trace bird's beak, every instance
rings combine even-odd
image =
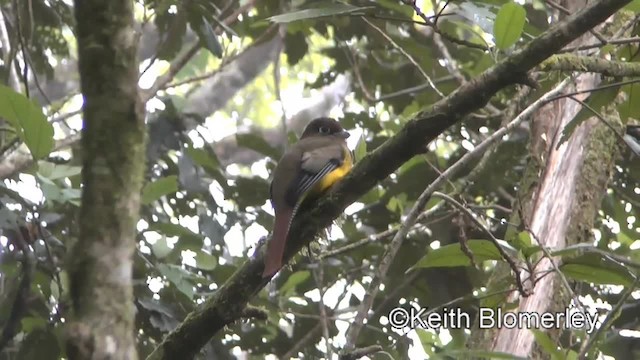
[[[345,139],[349,138],[350,137],[350,133],[345,130],[342,131],[338,133],[336,133],[336,135]]]

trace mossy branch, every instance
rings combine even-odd
[[[640,76],[640,63],[613,61],[600,58],[573,55],[569,54],[563,54],[559,55],[554,55],[540,64],[538,69],[542,71],[570,71],[600,73],[605,76],[616,77],[635,77]]]

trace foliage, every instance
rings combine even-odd
[[[275,1],[198,1],[140,0],[136,4],[138,22],[154,27],[158,41],[140,66],[158,75],[184,54],[193,39],[204,48],[173,76],[148,104],[151,142],[134,272],[138,350],[142,359],[199,304],[222,286],[272,228],[268,178],[285,144],[270,142],[263,124],[279,130],[282,115],[276,92],[280,88],[284,105],[294,108],[304,95],[316,96],[341,75],[348,74],[353,90],[338,108],[322,110],[340,117],[341,123],[354,133],[352,147],[358,160],[398,132],[412,116],[455,90],[461,79],[472,79],[557,22],[556,9],[538,0],[521,4],[502,0],[475,0],[452,3],[436,2],[436,12],[429,0],[421,3],[432,24],[427,27],[408,1],[297,1],[282,7]],[[49,102],[37,86],[74,80],[54,78],[64,62],[75,62],[72,7],[61,1],[32,0],[21,25],[34,33],[28,35],[29,77],[28,92],[0,84],[0,167],[9,163],[13,154],[28,151],[36,161],[11,173],[0,185],[0,328],[9,321],[24,269],[22,246],[26,241],[37,262],[22,318],[11,341],[0,351],[0,359],[62,359],[63,322],[71,310],[66,268],[67,251],[77,239],[82,153],[78,148],[54,152],[54,129],[57,139],[71,135],[74,117],[63,118],[79,104],[78,87]],[[389,229],[396,229],[428,183],[498,128],[517,100],[527,104],[556,85],[566,74],[548,71],[537,78],[540,89],[519,100],[517,88],[503,89],[482,112],[474,114],[428,146],[429,152],[410,160],[351,207],[330,234],[301,255],[250,302],[268,312],[268,319],[234,323],[214,337],[200,357],[225,360],[245,352],[260,360],[267,354],[320,358],[340,350],[353,311],[359,304],[389,241]],[[457,299],[455,306],[472,310],[489,293],[514,287],[513,279],[501,289],[486,289],[489,277],[505,260],[484,231],[463,219],[464,214],[431,199],[426,208],[441,208],[412,228],[386,276],[358,345],[379,344],[392,358],[479,356],[510,359],[514,356],[464,348],[468,333],[436,330],[411,332],[391,330],[386,316],[393,307],[418,305],[433,308]],[[637,270],[640,266],[638,185],[640,174],[637,158],[624,151],[597,216],[593,242],[548,251],[562,258],[561,270],[580,296],[612,304],[619,303],[622,290],[636,285]],[[454,178],[440,191],[452,193],[500,240],[515,230],[516,236],[499,244],[513,257],[532,264],[545,255],[525,231],[508,221],[517,210],[512,206],[527,163],[528,131],[511,134],[479,169],[474,162],[462,176]],[[254,79],[217,112],[191,128],[189,115],[178,112],[203,79],[228,70],[247,47],[265,42],[274,26],[284,26],[282,53],[277,61]],[[629,359],[636,338],[621,336],[618,330],[639,328],[640,307],[628,299],[620,315],[608,324],[594,353]],[[640,118],[639,84],[616,85],[619,79],[608,79],[608,88],[595,92],[585,101],[595,112],[603,112],[618,98],[616,111],[629,123]],[[533,332],[539,346],[554,358],[581,351],[572,337],[586,336],[566,329],[557,348],[544,332]],[[640,60],[637,42],[593,46],[609,57],[628,62]],[[13,21],[6,22],[12,53],[2,44],[2,56],[23,67],[18,30]],[[224,132],[235,138],[233,152],[249,151],[258,155],[256,161],[228,160],[231,156],[214,146],[225,141]],[[639,37],[637,0],[628,7],[626,37]],[[594,112],[585,108],[565,129],[565,139]],[[16,18],[12,3],[0,2],[5,18]],[[0,64],[1,79],[8,79],[12,70]],[[351,249],[342,248],[365,238],[375,238]],[[228,17],[245,5],[243,16]],[[468,181],[474,167],[479,172]],[[328,351],[325,336],[332,338]],[[282,78],[274,77],[274,66]]]

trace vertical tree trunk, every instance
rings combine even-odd
[[[593,241],[591,230],[619,152],[619,141],[609,128],[596,118],[589,119],[575,129],[568,140],[559,146],[565,127],[582,110],[582,104],[568,97],[544,106],[531,121],[532,127],[530,151],[531,159],[520,186],[516,216],[521,214],[524,219],[516,219],[532,234],[532,241],[548,248],[562,248],[573,244]],[[491,331],[476,329],[471,338],[471,347],[478,349],[488,349],[534,359],[547,357],[534,345],[533,333],[528,329],[512,328],[500,328]],[[534,312],[538,313],[562,311],[570,306],[571,299],[558,274],[554,273],[537,280],[531,296],[518,299],[519,294],[513,292],[506,302],[520,302],[514,312]],[[599,80],[595,74],[582,74],[575,79],[576,86],[566,89],[566,93],[597,87]],[[544,257],[535,268],[536,278],[546,271],[554,271],[550,260]],[[504,267],[500,273],[496,272],[490,283],[502,283],[510,269]],[[606,120],[621,130],[620,118],[613,116]],[[556,342],[561,331],[550,331],[549,336]],[[574,97],[584,102],[588,94],[582,94]],[[577,2],[573,2],[568,8],[577,8]]]
[[[84,98],[84,120],[82,133],[83,167],[83,190],[80,217],[80,237],[73,248],[70,264],[71,296],[74,310],[72,322],[68,329],[67,352],[70,359],[136,359],[132,281],[132,259],[135,249],[135,226],[139,217],[140,191],[143,178],[145,129],[143,108],[138,95],[138,65],[136,57],[137,38],[134,29],[133,2],[129,0],[75,0],[75,12],[81,86]]]

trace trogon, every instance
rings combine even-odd
[[[278,163],[273,175],[270,190],[271,202],[275,212],[275,220],[271,239],[268,243],[263,277],[269,277],[276,273],[282,266],[282,259],[291,223],[302,202],[306,199],[314,199],[320,196],[335,183],[349,172],[353,164],[353,158],[346,142],[349,135],[336,120],[329,118],[318,118],[311,121],[306,127],[297,143],[288,148]]]

